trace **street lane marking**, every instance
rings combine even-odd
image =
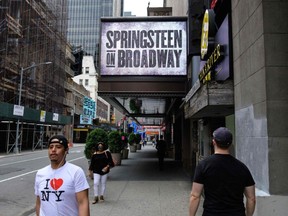
[[[39,169],[31,171],[30,172],[24,173],[23,174],[12,177],[6,179],[0,180],[0,184],[1,183],[11,180],[18,178],[23,176],[28,175],[32,173],[37,172]],[[68,161],[68,162],[72,162],[77,160],[82,159],[85,157],[83,156],[81,157],[69,160]]]
[[[45,156],[41,157],[37,157],[37,158],[30,159],[19,161],[7,163],[5,164],[1,164],[0,167],[3,166],[15,164],[19,163],[32,161],[35,160],[44,158],[48,158],[46,154]],[[83,151],[79,150],[74,150],[70,152],[69,150],[69,153],[80,153]]]
[[[18,178],[23,176],[28,175],[32,173],[39,171],[37,170],[33,170],[35,171],[31,171],[20,175],[5,179],[0,181],[0,183],[2,183],[13,179]]]
[[[3,164],[0,165],[1,166],[11,165],[14,164],[26,162],[39,159],[46,158],[48,157],[46,156],[42,156],[44,157],[41,157],[30,159],[19,161],[9,163]]]

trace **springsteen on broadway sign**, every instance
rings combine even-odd
[[[133,21],[130,19],[119,20],[115,19],[112,21],[107,18],[101,20],[101,75],[152,75],[177,76],[186,75],[186,61],[187,55],[186,50],[187,46],[186,37],[186,20],[182,19],[171,21],[166,19],[160,20],[144,19],[140,19]]]

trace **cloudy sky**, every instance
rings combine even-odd
[[[126,12],[131,11],[132,13],[132,15],[141,16],[147,16],[147,10],[148,2],[150,2],[150,7],[163,7],[163,0],[124,0],[124,11]]]

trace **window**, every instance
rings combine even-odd
[[[81,79],[79,79],[79,85],[83,85],[83,80]]]
[[[89,74],[89,67],[85,67],[85,74]]]
[[[85,86],[88,86],[89,82],[89,80],[87,79],[85,79]]]

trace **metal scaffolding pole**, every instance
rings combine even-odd
[[[25,68],[21,67],[20,76],[19,92],[18,105],[19,106],[21,106],[22,88],[23,84],[23,75],[24,71],[31,69],[38,66],[43,65],[51,64],[53,62],[42,62],[44,63],[33,64],[30,66]],[[19,138],[20,136],[19,131],[20,121],[18,117],[16,128],[16,139],[14,152],[17,154],[19,153]]]

